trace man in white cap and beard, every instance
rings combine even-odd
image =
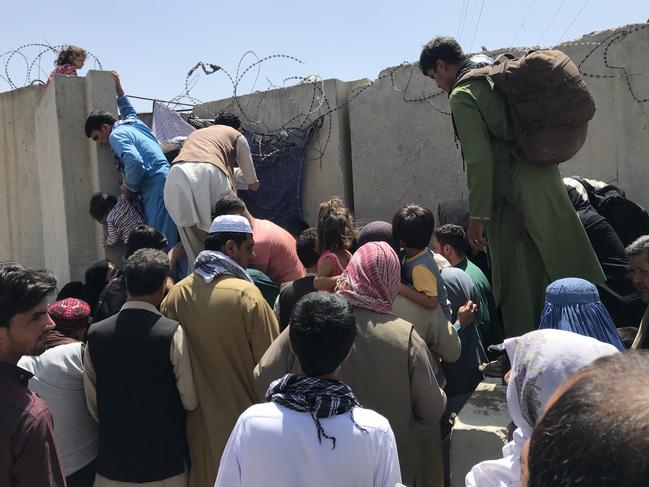
[[[252,228],[247,218],[237,215],[223,215],[214,219],[205,243],[205,250],[198,255],[192,273],[173,287],[161,305],[161,312],[171,319],[181,322],[188,342],[196,390],[199,398],[199,407],[187,416],[187,434],[191,459],[191,467],[188,485],[205,486],[214,485],[220,459],[229,436],[240,414],[250,406],[264,399],[256,396],[252,371],[264,353],[279,333],[278,323],[272,310],[245,270],[253,254],[254,241]]]

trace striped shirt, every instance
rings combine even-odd
[[[107,216],[106,220],[107,224],[107,237],[106,244],[108,247],[113,246],[121,240],[126,245],[129,235],[135,226],[146,223],[140,201],[127,199],[123,194],[120,194],[116,204]]]

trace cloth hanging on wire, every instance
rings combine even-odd
[[[162,144],[173,139],[180,137],[186,137],[196,129],[188,123],[176,112],[168,108],[164,105],[154,100],[153,106],[152,123],[152,130],[158,141]]]
[[[261,183],[260,188],[257,192],[245,191],[240,191],[239,195],[245,202],[251,213],[257,218],[270,220],[279,225],[284,225],[292,221],[303,219],[302,204],[302,186],[306,149],[315,132],[319,129],[323,121],[319,119],[307,128],[292,127],[283,129],[274,135],[261,135],[244,132],[251,148],[252,156],[258,178]]]

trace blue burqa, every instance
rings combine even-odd
[[[621,350],[625,349],[610,315],[600,300],[597,288],[591,283],[581,278],[565,278],[554,281],[546,288],[546,299],[540,322],[539,329],[549,328],[570,331],[584,336],[588,336],[612,345]]]

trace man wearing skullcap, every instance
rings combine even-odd
[[[83,386],[83,364],[84,342],[91,319],[90,306],[84,301],[74,298],[67,298],[56,302],[49,306],[48,312],[56,327],[49,332],[46,341],[46,351],[38,356],[23,356],[18,365],[35,375],[29,381],[29,388],[47,402],[55,424],[54,435],[59,451],[67,485],[73,487],[92,487],[95,476],[95,460],[98,450],[99,439],[97,426],[87,409]]]
[[[200,403],[198,409],[188,414],[187,431],[191,461],[188,486],[213,487],[220,459],[229,436],[240,414],[249,407],[263,399],[256,396],[252,370],[280,331],[275,315],[245,269],[253,255],[254,241],[252,227],[247,219],[238,215],[223,215],[214,219],[205,242],[205,248],[196,259],[193,272],[171,289],[160,308],[165,316],[182,323],[188,341],[196,388]]]

